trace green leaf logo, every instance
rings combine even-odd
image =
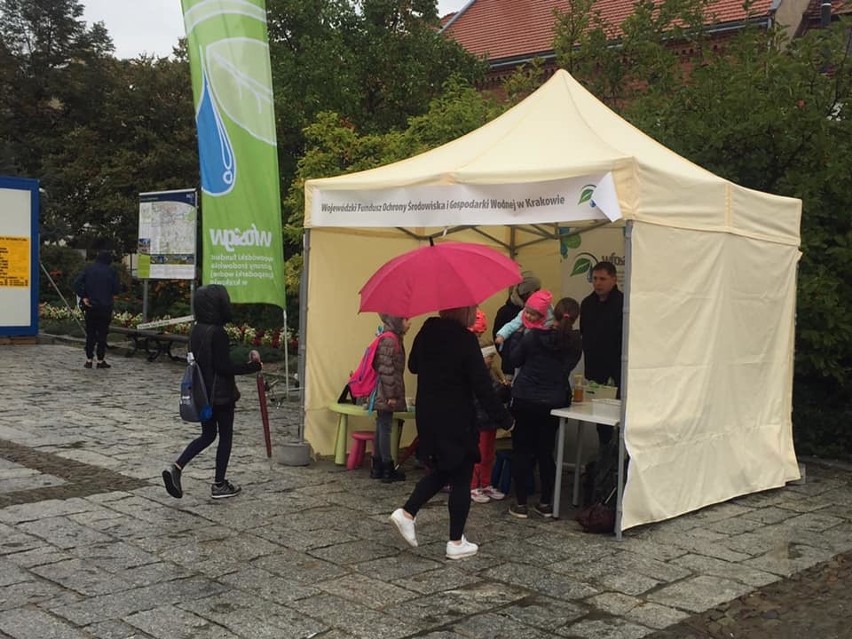
[[[569,235],[563,238],[562,240],[565,246],[570,249],[575,249],[580,247],[581,243],[581,238],[580,234],[572,234],[574,235]]]
[[[591,268],[592,264],[590,260],[586,258],[578,258],[575,262],[572,269],[571,276],[583,274],[588,272]]]
[[[264,42],[249,38],[230,38],[216,41],[207,46],[205,53],[205,67],[209,77],[211,91],[215,97],[216,102],[232,121],[254,137],[272,146],[276,145],[274,106],[272,89],[265,77],[270,67],[268,45]]]
[[[578,202],[578,205],[591,201],[593,196],[596,185],[592,184],[588,184],[583,186],[581,191],[580,198]]]

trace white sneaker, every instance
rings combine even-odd
[[[395,525],[401,535],[406,542],[413,547],[417,547],[418,543],[416,538],[415,525],[415,519],[410,519],[402,508],[398,508],[393,512],[389,518],[391,522]]]
[[[490,501],[490,497],[486,494],[485,495],[484,489],[471,489],[471,500],[477,503],[487,503]]]
[[[475,555],[478,551],[478,545],[468,541],[463,535],[459,544],[457,544],[452,541],[448,541],[446,547],[446,557],[449,559],[459,559]]]
[[[481,492],[487,496],[492,500],[498,501],[503,500],[506,496],[503,492],[490,485],[481,489]]]

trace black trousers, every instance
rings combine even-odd
[[[102,360],[105,358],[107,334],[112,315],[112,311],[91,308],[84,313],[85,319],[86,339],[85,348],[86,358],[92,360],[96,350],[98,360]]]
[[[515,427],[512,432],[512,472],[517,504],[526,505],[528,496],[527,484],[531,468],[535,460],[539,468],[541,489],[541,504],[552,504],[556,471],[555,463],[553,455],[555,447],[555,437],[558,427],[558,418],[550,415],[551,407],[537,403],[515,398],[512,402],[511,411],[515,419]]]
[[[435,470],[427,474],[418,481],[411,495],[403,507],[405,511],[415,517],[420,508],[424,505],[448,483],[451,487],[451,491],[448,502],[449,520],[449,539],[453,541],[459,541],[463,534],[470,507],[470,488],[474,465],[473,461],[465,461],[458,467],[450,471]]]
[[[213,417],[209,420],[201,423],[202,429],[202,434],[188,445],[176,462],[181,469],[185,468],[187,464],[201,452],[214,442],[218,430],[219,440],[216,457],[215,482],[219,483],[224,482],[232,448],[234,415],[235,405],[231,404],[227,406],[213,408]]]

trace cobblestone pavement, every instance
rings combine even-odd
[[[517,521],[507,516],[505,503],[473,504],[467,535],[482,546],[478,556],[453,563],[442,558],[447,529],[444,495],[418,515],[419,548],[409,549],[387,522],[387,515],[404,500],[413,483],[385,485],[368,480],[366,470],[348,472],[325,460],[300,469],[271,464],[265,458],[253,378],[243,379],[230,476],[245,489],[235,500],[209,500],[214,453],[207,451],[184,472],[184,499],[174,501],[163,490],[159,473],[197,431],[177,418],[177,392],[182,366],[114,356],[111,370],[84,370],[81,349],[62,345],[0,346],[0,625],[0,639],[138,639],[389,638],[568,638],[613,639],[712,637],[838,637],[849,624],[849,577],[852,547],[852,475],[841,470],[808,468],[808,483],[744,497],[675,519],[626,532],[624,541],[583,534],[571,519]],[[276,442],[298,426],[298,409],[289,404],[271,411]]]
[[[653,635],[653,639],[762,639],[766,638],[779,639],[845,639],[851,636],[852,604],[852,555],[845,553],[829,561],[726,603]]]

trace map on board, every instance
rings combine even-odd
[[[194,190],[186,190],[140,194],[138,256],[138,276],[142,279],[194,279],[196,274],[197,195]]]

